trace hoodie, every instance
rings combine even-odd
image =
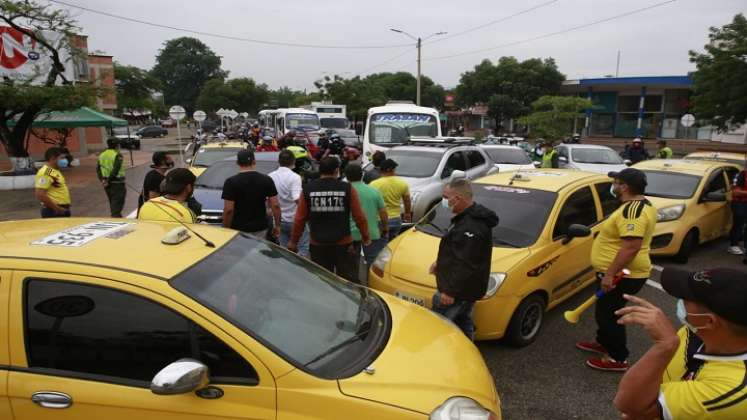
[[[482,298],[486,294],[491,266],[493,242],[492,237],[492,228],[498,224],[498,216],[491,210],[476,203],[453,217],[450,226],[440,242],[436,269],[437,286],[439,291],[453,297],[457,300],[476,301]]]

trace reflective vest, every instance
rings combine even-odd
[[[98,163],[100,168],[101,175],[105,178],[109,178],[112,172],[116,160],[120,153],[113,149],[107,149],[99,155]],[[115,176],[115,178],[125,178],[125,170],[123,162],[121,163],[118,173]]]
[[[658,155],[657,157],[661,159],[667,159],[672,158],[673,154],[673,152],[671,148],[668,147],[664,147],[658,151]]]
[[[541,167],[544,168],[553,168],[553,162],[552,164],[553,159],[557,153],[557,151],[553,149],[549,152],[544,153],[542,157],[542,163]]]

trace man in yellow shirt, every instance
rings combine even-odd
[[[628,369],[628,352],[625,327],[617,322],[618,318],[615,312],[625,306],[624,294],[632,295],[638,293],[649,277],[651,268],[649,253],[651,240],[657,219],[657,210],[643,195],[647,184],[646,175],[642,171],[632,168],[627,168],[619,172],[610,172],[609,176],[613,179],[612,192],[623,204],[602,223],[599,233],[592,246],[591,263],[599,281],[599,288],[606,293],[597,301],[595,308],[595,317],[598,328],[595,342],[579,342],[575,346],[582,350],[596,353],[601,356],[588,359],[586,365],[598,370],[623,372]],[[617,274],[627,268],[631,273],[614,285],[613,281]]]
[[[619,310],[620,322],[625,325],[641,325],[653,341],[653,345],[640,360],[631,367],[621,380],[614,403],[626,419],[702,419],[741,420],[747,418],[747,326],[747,273],[739,270],[721,268],[691,273],[680,269],[665,268],[660,281],[666,292],[678,299],[677,316],[684,327],[677,332],[661,309],[642,299],[632,296],[624,296],[634,305]]]
[[[68,162],[64,155],[63,149],[56,147],[51,147],[45,151],[45,164],[37,173],[35,177],[35,196],[39,201],[41,205],[41,218],[71,217],[70,208],[71,200],[65,179],[59,169],[68,166]]]
[[[189,208],[186,203],[189,197],[193,194],[196,177],[192,172],[185,168],[177,168],[170,171],[166,176],[162,190],[163,196],[152,198],[143,204],[138,215],[138,220],[148,220],[189,223],[196,223],[196,216]]]
[[[398,165],[393,159],[386,159],[381,163],[380,170],[380,177],[370,183],[370,186],[376,189],[382,194],[386,208],[388,217],[388,241],[390,241],[398,235],[402,227],[403,221],[409,224],[412,220],[411,200],[409,186],[405,181],[395,175],[395,170]],[[404,214],[401,214],[401,204],[404,204]]]

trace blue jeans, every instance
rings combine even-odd
[[[305,226],[304,231],[299,241],[298,246],[298,254],[304,257],[308,258],[310,254],[309,249],[309,231],[308,226]],[[281,231],[279,239],[280,246],[286,247],[290,239],[293,227],[293,222],[281,222]]]
[[[388,228],[389,230],[387,238],[388,242],[393,240],[400,233],[402,226],[402,218],[388,218]]]
[[[58,214],[53,211],[53,210],[46,207],[42,206],[40,211],[42,219],[43,218],[58,218],[71,217],[71,213],[69,207],[64,207],[65,210],[63,214]]]
[[[382,237],[374,241],[368,246],[363,246],[363,251],[366,264],[370,268],[372,264],[381,250],[386,246],[388,241],[386,237]]]
[[[432,299],[432,310],[453,322],[470,340],[474,340],[475,332],[475,327],[472,318],[475,302],[455,299],[451,305],[445,306],[440,303],[440,292],[436,292]]]

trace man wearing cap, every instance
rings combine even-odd
[[[35,196],[39,201],[41,205],[41,217],[46,218],[67,217],[71,216],[70,208],[71,200],[70,194],[64,177],[60,170],[61,167],[67,167],[68,163],[64,155],[64,149],[57,147],[51,147],[45,151],[45,165],[40,168],[35,177]]]
[[[542,168],[559,168],[559,158],[557,150],[554,149],[551,141],[545,141],[542,146],[543,146],[542,164],[541,165]]]
[[[626,154],[626,158],[634,164],[648,159],[649,155],[643,144],[642,140],[639,138],[635,138],[632,143],[632,146],[628,148]]]
[[[409,186],[405,181],[395,175],[395,170],[398,165],[393,159],[386,159],[381,163],[380,170],[380,177],[370,183],[370,186],[378,190],[382,195],[387,209],[388,221],[388,241],[393,240],[399,233],[402,227],[403,222],[408,223],[412,221],[412,215],[411,200]],[[401,214],[401,204],[404,204],[404,215]]]
[[[152,198],[143,204],[138,215],[138,220],[148,220],[189,223],[196,223],[196,216],[187,205],[187,199],[193,194],[196,177],[192,172],[185,168],[178,168],[171,171],[166,175],[162,190],[164,195]]]
[[[646,175],[638,169],[627,168],[619,172],[611,172],[607,175],[613,179],[611,191],[623,204],[601,224],[598,235],[593,242],[591,254],[591,264],[597,275],[598,285],[605,293],[595,304],[595,317],[598,328],[595,342],[580,342],[575,345],[579,349],[598,354],[598,357],[591,358],[586,361],[587,366],[598,370],[622,372],[628,368],[628,351],[625,327],[617,322],[618,316],[614,313],[625,305],[624,293],[630,295],[638,293],[649,277],[651,268],[649,253],[651,240],[657,219],[657,210],[643,195],[647,184]],[[619,281],[617,285],[613,284],[614,278],[626,268],[631,272]]]
[[[641,325],[655,343],[642,358],[629,369],[620,382],[614,404],[627,419],[710,419],[739,420],[747,418],[747,273],[738,270],[721,268],[691,273],[680,269],[667,268],[662,272],[661,283],[666,292],[677,299],[677,317],[684,326],[677,332],[661,309],[647,301],[633,296],[624,295],[633,305],[617,311],[622,325]]]
[[[126,197],[125,172],[123,157],[119,151],[119,140],[114,137],[107,139],[107,149],[99,155],[97,166],[97,176],[104,188],[109,202],[110,207],[111,217],[122,217],[122,212],[125,202]]]
[[[227,179],[224,183],[222,197],[224,201],[223,226],[248,233],[260,238],[266,239],[268,226],[267,208],[268,202],[272,213],[274,223],[272,233],[275,238],[280,237],[281,211],[277,196],[278,192],[272,179],[266,175],[256,171],[256,162],[254,153],[250,150],[242,150],[237,153],[237,163],[239,167],[239,173]]]
[[[161,151],[153,152],[151,170],[145,175],[142,191],[139,200],[139,207],[149,200],[161,196],[162,194],[160,187],[165,178],[166,172],[174,167],[174,160],[165,152]]]

